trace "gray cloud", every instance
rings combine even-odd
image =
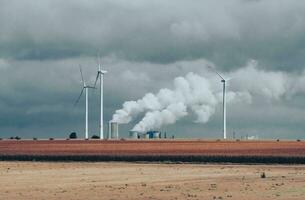
[[[94,82],[96,67],[95,58],[98,51],[101,56],[104,66],[109,72],[105,78],[105,119],[110,120],[115,110],[119,109],[123,102],[138,99],[148,92],[157,93],[159,89],[165,87],[172,89],[172,80],[178,76],[184,76],[189,72],[211,77],[213,90],[222,90],[217,78],[202,68],[208,63],[214,65],[223,72],[229,75],[234,72],[238,77],[230,85],[231,90],[236,91],[241,90],[240,82],[251,88],[253,104],[235,104],[228,108],[228,129],[263,137],[285,137],[289,138],[302,137],[302,131],[305,127],[302,123],[303,119],[305,44],[305,2],[295,0],[287,1],[283,0],[255,1],[238,0],[219,2],[210,0],[200,1],[137,1],[127,2],[122,0],[84,1],[80,0],[60,1],[16,1],[0,0],[0,137],[21,134],[25,137],[40,136],[64,137],[71,130],[83,131],[83,100],[76,107],[72,107],[81,87],[78,65],[82,63],[86,79],[90,82]],[[221,107],[216,107],[215,113],[207,124],[201,125],[192,123],[193,116],[187,116],[174,125],[161,128],[182,137],[214,137],[220,135]],[[90,126],[92,134],[98,130],[98,91],[90,93]],[[262,73],[251,72],[244,67],[251,58],[258,61],[257,67]],[[257,95],[257,89],[264,84],[276,89],[271,93],[265,90],[264,96]],[[136,124],[127,124],[120,128],[124,134]],[[259,75],[262,81],[255,84],[247,79],[251,78],[255,79]],[[268,110],[268,115],[262,118],[264,114],[262,110]],[[266,101],[268,94],[273,100]],[[135,121],[139,120],[144,116],[139,116]],[[269,83],[270,78],[275,81]]]
[[[284,70],[297,70],[303,67],[304,57],[304,35],[305,3],[297,0],[287,1],[282,0],[260,1],[249,1],[235,0],[221,3],[210,0],[202,1],[156,1],[152,2],[138,1],[129,2],[121,1],[93,1],[89,2],[77,0],[75,1],[45,1],[41,2],[33,1],[2,1],[0,22],[1,26],[0,37],[0,51],[3,56],[20,59],[57,59],[69,57],[77,57],[81,55],[94,56],[98,49],[102,55],[115,55],[123,59],[132,60],[165,63],[188,59],[195,59],[204,57],[227,69],[240,66],[250,58],[260,60],[262,67],[266,67]]]

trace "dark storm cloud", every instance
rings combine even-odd
[[[303,67],[304,57],[305,35],[303,34],[305,29],[305,2],[296,0],[290,1],[279,0],[263,1],[245,1],[237,0],[221,2],[209,0],[203,1],[134,1],[130,2],[124,1],[77,1],[20,1],[1,1],[0,20],[1,28],[0,35],[0,51],[3,57],[7,57],[19,59],[57,59],[82,55],[93,56],[98,49],[102,55],[113,55],[130,60],[165,63],[188,59],[206,58],[227,69],[242,65],[250,58],[260,60],[262,66],[284,70],[296,70]]]

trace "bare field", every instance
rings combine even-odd
[[[117,140],[112,140],[108,141],[104,140],[55,140],[51,141],[47,140],[40,140],[36,141],[30,140],[22,140],[18,141],[14,140],[2,140],[0,143],[0,155],[221,155],[238,156],[242,155],[257,156],[305,156],[305,141],[234,141],[198,140]]]
[[[124,199],[128,200],[139,199],[204,199],[219,200],[223,199],[246,200],[269,200],[273,199],[292,200],[303,200],[305,196],[305,165],[210,165],[188,164],[149,164],[110,162],[106,163],[100,162],[95,163],[77,162],[63,163],[65,162],[0,162],[0,199],[63,199],[67,200],[72,199]],[[260,176],[263,171],[267,175],[263,180]]]

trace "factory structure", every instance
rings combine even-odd
[[[161,133],[160,131],[152,130],[148,131],[145,133],[140,132],[131,130],[130,132],[129,130],[129,139],[156,139],[161,138]],[[108,126],[108,139],[119,139],[119,125],[117,122],[109,121]],[[166,133],[164,136],[166,137]]]

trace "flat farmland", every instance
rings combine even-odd
[[[183,161],[210,161],[208,160],[199,158],[216,158],[211,162],[218,162],[217,158],[277,158],[298,159],[303,162],[305,157],[305,142],[301,141],[250,141],[194,140],[105,140],[17,140],[0,140],[0,158],[4,160],[12,158],[19,160],[18,157],[22,160],[41,158],[41,159],[55,157],[62,159],[83,160],[89,158],[100,160],[111,160],[128,161],[123,158],[131,159],[130,161],[158,161],[168,160],[179,161],[179,157]],[[224,160],[225,163],[231,160]]]
[[[62,200],[92,199],[97,200],[105,199],[118,200],[137,200],[141,199],[162,200],[198,200],[202,199],[209,200],[304,200],[305,192],[305,165],[261,165],[199,164],[176,164],[142,163],[110,162],[8,162],[0,162],[0,199],[16,200],[33,199]],[[261,173],[265,173],[266,178],[261,178]]]

